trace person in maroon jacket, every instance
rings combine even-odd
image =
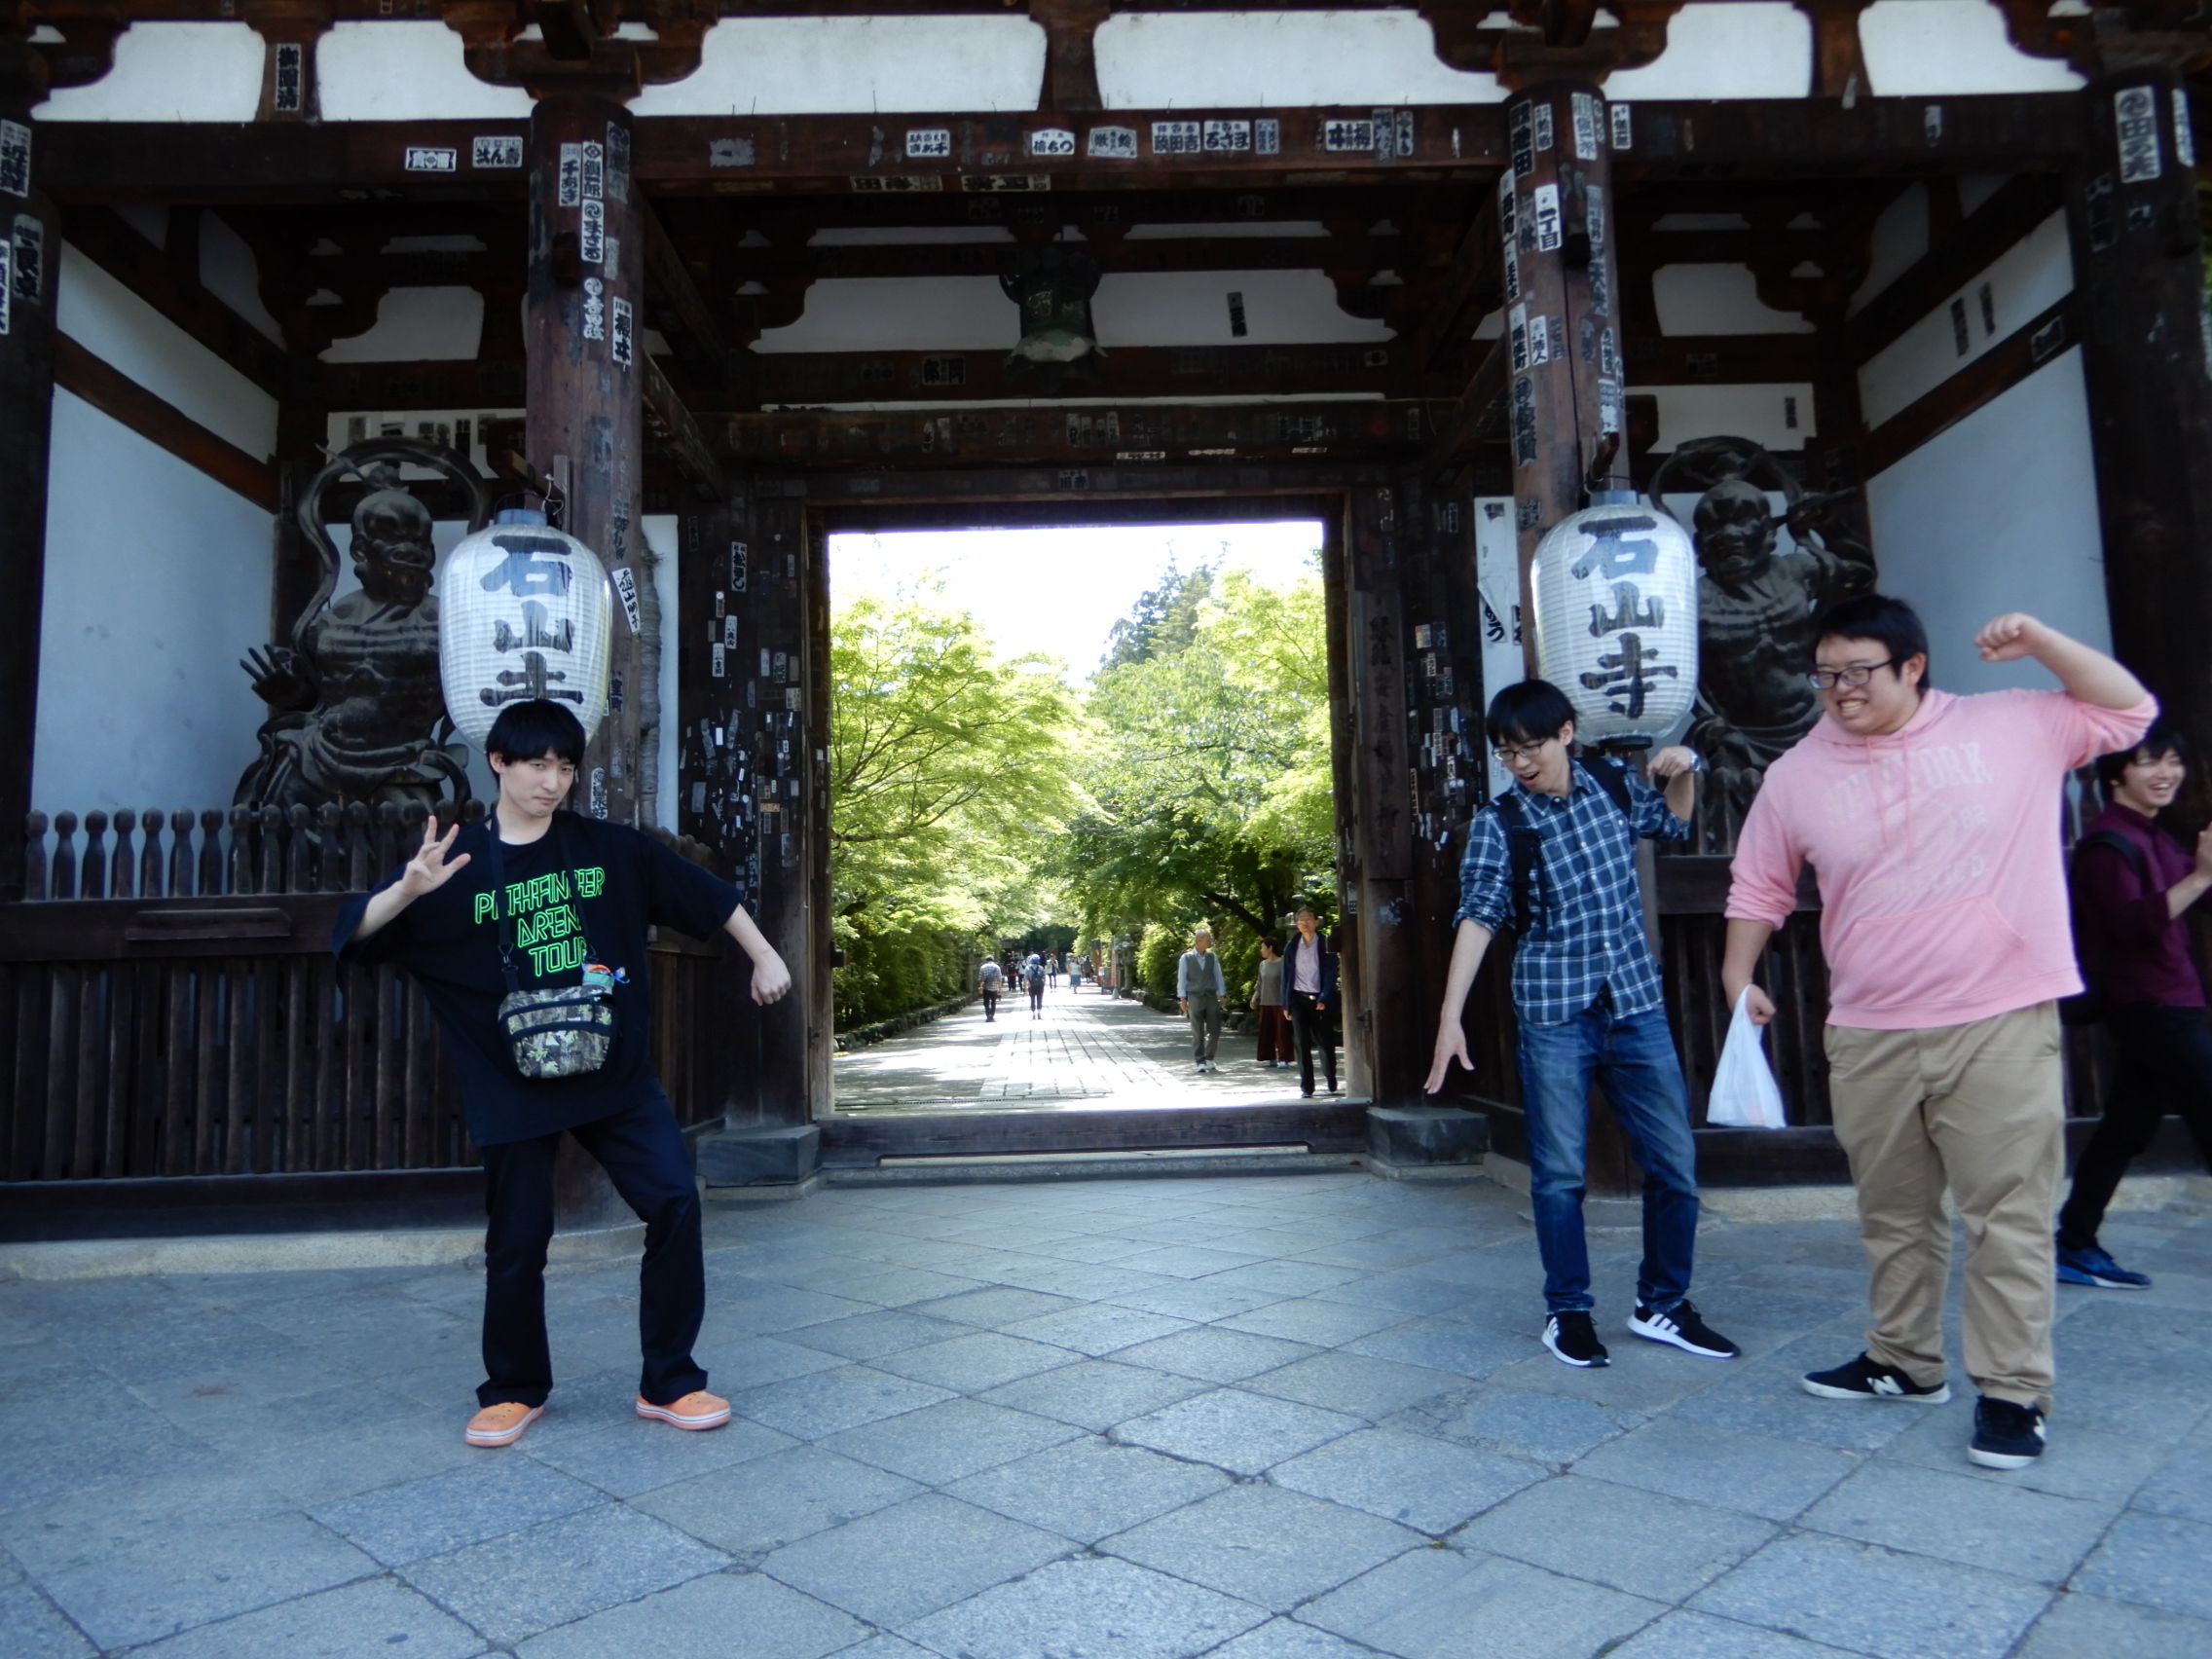
[[[2212,1029],[2205,1024],[2206,990],[2190,951],[2186,912],[2212,890],[2212,828],[2197,836],[2194,856],[2154,821],[2173,801],[2186,774],[2187,755],[2181,735],[2159,719],[2135,749],[2103,756],[2096,764],[2110,803],[2084,830],[2077,867],[2080,961],[2104,1000],[2120,1061],[2103,1118],[2081,1155],[2056,1234],[2059,1282],[2108,1288],[2149,1288],[2149,1276],[2121,1268],[2097,1241],[2103,1215],[2128,1165],[2151,1142],[2168,1110],[2179,1111],[2212,1170]]]

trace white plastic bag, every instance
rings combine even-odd
[[[1748,1010],[1749,986],[1737,1002],[1710,1093],[1707,1118],[1711,1125],[1760,1128],[1787,1127],[1782,1095],[1763,1052],[1761,1028],[1753,1022]]]

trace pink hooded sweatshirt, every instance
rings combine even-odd
[[[1826,717],[1771,768],[1745,823],[1733,863],[1726,916],[1780,926],[1793,909],[1800,865],[1813,864],[1823,903],[1821,938],[1830,977],[1830,1024],[1861,1029],[1922,1029],[1969,1023],[2079,992],[2059,817],[2063,776],[2095,756],[2136,743],[2157,712],[2154,699],[2124,710],[2100,709],[2060,691],[2007,690],[1965,697],[1931,689],[1910,720],[1894,734],[1861,739]]]

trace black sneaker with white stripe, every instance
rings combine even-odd
[[[1639,1304],[1628,1325],[1633,1333],[1651,1341],[1673,1345],[1694,1355],[1721,1359],[1739,1357],[1739,1346],[1708,1326],[1690,1302],[1685,1299],[1667,1311],[1659,1311]]]
[[[1601,1368],[1609,1366],[1609,1353],[1596,1335],[1591,1313],[1586,1310],[1571,1310],[1553,1314],[1547,1320],[1542,1339],[1544,1346],[1564,1363],[1580,1368]]]
[[[1894,1400],[1934,1406],[1947,1402],[1951,1393],[1946,1382],[1927,1387],[1916,1383],[1900,1370],[1874,1361],[1864,1351],[1851,1362],[1827,1371],[1806,1374],[1801,1384],[1808,1393],[1825,1398],[1852,1400],[1867,1399]]]
[[[2024,1468],[2043,1454],[2047,1439],[2043,1411],[2037,1407],[1980,1395],[1976,1401],[1974,1432],[1969,1448],[1969,1458],[1978,1466],[2000,1469]]]

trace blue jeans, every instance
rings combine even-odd
[[[1684,1299],[1689,1285],[1699,1210],[1687,1095],[1664,1008],[1621,1017],[1603,997],[1567,1022],[1544,1025],[1521,1022],[1518,1049],[1530,1162],[1532,1214],[1546,1275],[1545,1296],[1549,1311],[1589,1310],[1593,1306],[1583,1217],[1590,1085],[1596,1076],[1645,1174],[1643,1186],[1643,1255],[1638,1282],[1638,1302],[1656,1310],[1669,1310]]]

